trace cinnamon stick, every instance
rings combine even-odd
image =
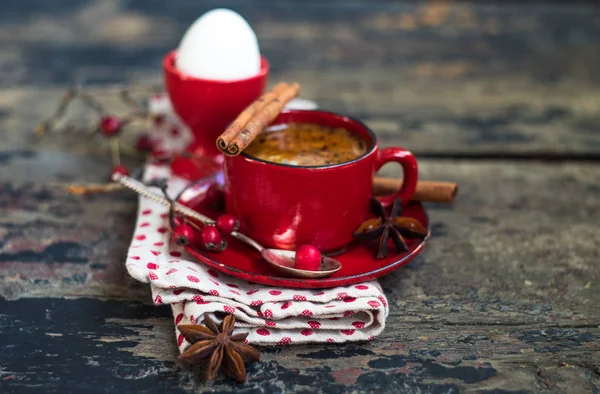
[[[274,86],[271,90],[264,94],[251,104],[241,113],[238,116],[219,137],[216,142],[218,149],[224,153],[227,153],[227,150],[232,140],[241,132],[248,122],[253,117],[275,99],[282,94],[284,90],[288,87],[288,83],[282,82]]]
[[[227,154],[231,156],[239,155],[264,129],[268,125],[277,117],[285,105],[299,93],[300,87],[298,83],[294,83],[289,86],[276,98],[249,120],[245,127],[233,140],[227,149]]]
[[[418,181],[417,183],[416,190],[411,200],[425,202],[452,203],[458,192],[458,184],[452,182],[434,181]],[[383,195],[392,194],[399,190],[402,184],[402,179],[395,178],[375,177],[373,179],[373,194],[377,196]]]

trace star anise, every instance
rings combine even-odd
[[[260,353],[254,348],[244,343],[248,333],[240,333],[232,335],[235,323],[235,318],[232,314],[225,316],[220,329],[208,314],[204,314],[204,326],[191,324],[176,326],[186,340],[192,344],[177,359],[188,364],[195,364],[204,359],[209,359],[206,375],[208,380],[213,380],[222,364],[226,374],[241,383],[246,381],[245,361],[260,361]]]
[[[398,252],[404,252],[409,249],[403,238],[424,238],[427,234],[427,230],[416,219],[409,217],[402,217],[402,204],[400,199],[397,197],[392,206],[391,211],[389,216],[387,215],[384,206],[374,197],[371,198],[371,208],[373,213],[378,217],[366,220],[362,223],[354,233],[354,236],[359,239],[373,239],[378,238],[378,250],[377,259],[386,258],[388,251],[388,238],[391,236],[394,245]]]

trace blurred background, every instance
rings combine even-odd
[[[168,51],[177,47],[182,36],[191,23],[210,8],[232,8],[248,20],[258,36],[260,49],[272,64],[271,82],[284,79],[302,83],[302,97],[314,100],[323,107],[363,118],[381,135],[385,146],[388,135],[403,132],[409,147],[425,155],[443,152],[465,153],[474,147],[490,151],[525,151],[580,152],[600,149],[600,141],[595,134],[598,124],[598,85],[600,81],[600,14],[594,1],[472,1],[430,1],[353,0],[305,1],[182,0],[172,1],[145,0],[3,0],[0,4],[0,85],[5,91],[0,96],[0,112],[6,115],[17,106],[33,123],[47,117],[58,97],[57,93],[74,82],[90,86],[106,86],[118,83],[137,84],[162,84],[161,60]],[[34,99],[30,93],[42,90]]]

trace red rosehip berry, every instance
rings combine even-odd
[[[295,254],[295,268],[305,270],[315,271],[319,269],[322,261],[322,256],[319,250],[315,246],[311,245],[301,245],[297,250]]]
[[[116,165],[118,166],[114,166],[111,171],[111,179],[113,175],[117,173],[118,173],[125,176],[129,176],[129,172],[125,166],[123,165]]]
[[[119,118],[115,116],[111,115],[105,115],[101,120],[100,126],[101,130],[105,136],[110,137],[114,136],[120,131],[122,124]]]
[[[218,217],[216,221],[216,227],[222,232],[226,234],[231,234],[231,232],[238,230],[240,225],[238,220],[234,217],[230,215],[225,214]]]
[[[188,224],[182,223],[177,225],[173,230],[172,237],[177,244],[181,246],[186,246],[191,245],[197,243],[197,234],[194,228]]]
[[[200,235],[200,241],[202,246],[208,250],[213,250],[218,251],[221,246],[221,236],[218,230],[215,226],[210,225],[203,228]]]
[[[165,116],[160,114],[158,115],[153,116],[153,123],[155,127],[160,127],[165,121]]]
[[[143,135],[137,140],[136,144],[136,148],[138,151],[145,152],[151,152],[155,146],[149,136],[145,135]]]

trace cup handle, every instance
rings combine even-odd
[[[401,188],[394,194],[377,197],[383,206],[387,207],[391,205],[398,196],[402,200],[402,205],[406,205],[412,197],[416,189],[418,174],[418,169],[417,162],[413,154],[409,151],[399,147],[390,147],[380,150],[378,153],[375,164],[375,173],[384,165],[390,162],[395,162],[401,165],[403,169],[403,180]]]

